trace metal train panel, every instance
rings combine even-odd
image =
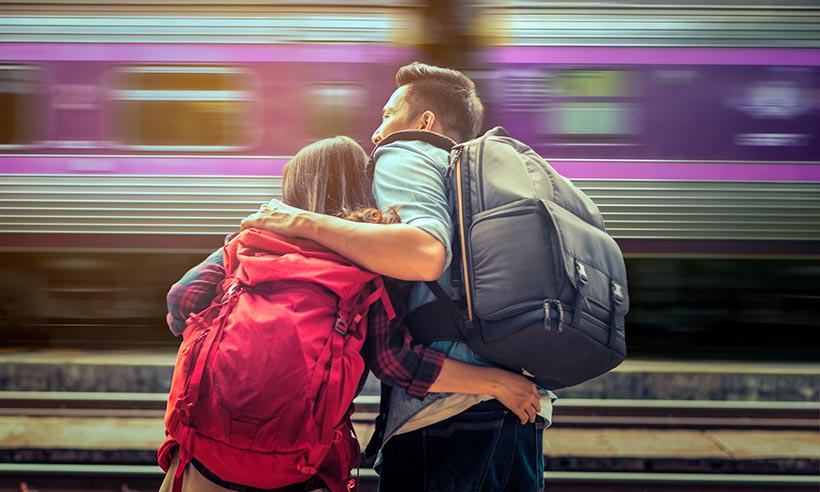
[[[260,176],[102,175],[96,174],[69,176],[54,174],[4,175],[0,191],[3,197],[0,231],[5,237],[44,234],[52,236],[54,248],[66,247],[62,236],[91,235],[85,244],[102,246],[113,244],[104,236],[136,234],[167,235],[170,241],[179,236],[222,236],[236,229],[239,221],[268,199],[281,196],[281,178]],[[611,234],[618,240],[757,241],[820,241],[820,183],[727,181],[597,180],[580,179],[575,181],[599,206]],[[231,158],[214,163],[221,168],[231,167]],[[23,244],[2,244],[1,249],[21,248]],[[213,237],[202,241],[213,245]],[[274,166],[270,174],[278,174]]]
[[[483,46],[568,46],[735,47],[777,47],[820,48],[820,10],[813,0],[784,0],[762,3],[740,0],[725,0],[718,3],[699,0],[689,1],[676,0],[600,2],[585,0],[569,2],[557,0],[480,0],[475,3],[480,12],[475,16],[474,35],[479,37]]]

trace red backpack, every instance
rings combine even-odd
[[[351,489],[350,472],[358,463],[360,451],[350,420],[352,404],[365,368],[360,352],[364,343],[368,307],[380,299],[391,318],[394,314],[380,277],[357,266],[309,241],[287,239],[270,232],[248,228],[224,247],[224,259],[227,276],[223,283],[225,295],[206,310],[190,317],[178,355],[165,417],[167,439],[160,451],[160,462],[167,470],[171,448],[180,445],[180,463],[174,481],[174,491],[181,490],[183,471],[193,457],[222,480],[265,490],[307,481],[312,475],[319,475],[333,492]]]

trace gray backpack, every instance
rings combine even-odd
[[[427,283],[439,300],[419,307],[408,316],[407,322],[416,342],[427,343],[437,340],[464,340],[476,353],[502,367],[527,375],[542,387],[557,389],[581,383],[613,369],[626,358],[624,325],[629,306],[626,270],[621,251],[612,237],[607,234],[599,209],[580,189],[564,178],[528,146],[510,137],[503,128],[497,127],[479,138],[457,145],[440,135],[419,131],[394,133],[389,140],[407,139],[424,140],[451,151],[451,163],[448,177],[456,224],[451,271],[454,291],[462,294],[460,302],[451,300],[435,281]]]

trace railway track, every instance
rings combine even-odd
[[[816,402],[773,402],[727,401],[574,399],[560,399],[554,408],[554,426],[558,428],[640,428],[677,429],[745,429],[768,430],[817,430],[820,425],[820,405]],[[168,396],[163,393],[63,392],[0,392],[0,415],[25,415],[93,417],[97,415],[129,417],[162,417]],[[362,395],[355,400],[357,411],[353,419],[361,423],[372,421],[378,411],[378,396]]]
[[[733,475],[711,474],[616,473],[597,472],[589,473],[557,472],[545,472],[545,481],[550,492],[632,492],[636,491],[653,492],[683,491],[694,492],[720,491],[725,492],[816,492],[820,486],[820,477],[813,476]],[[74,465],[0,464],[0,492],[20,492],[22,482],[31,490],[43,492],[140,492],[157,490],[163,476],[161,469],[153,466],[105,465]],[[359,471],[360,492],[375,492],[377,484],[377,475],[372,469],[363,469]]]
[[[801,459],[800,467],[782,457],[776,459],[783,467],[762,468],[758,462],[735,458],[719,461],[712,457],[630,455],[596,456],[569,456],[577,447],[573,445],[545,456],[549,470],[545,474],[549,492],[669,491],[780,492],[820,490],[820,474],[815,473],[817,458]],[[605,435],[614,432],[632,433],[655,429],[660,433],[683,435],[681,429],[691,429],[690,435],[731,430],[781,436],[817,433],[820,405],[812,402],[774,402],[716,401],[562,399],[555,409],[552,445],[560,446],[562,433]],[[137,492],[156,490],[162,479],[162,470],[152,465],[153,451],[138,447],[120,452],[103,449],[87,452],[75,445],[41,450],[33,442],[8,451],[0,467],[0,492],[21,491],[21,483],[40,492],[108,491]],[[36,427],[60,429],[66,421],[96,433],[97,422],[125,420],[115,426],[127,425],[127,421],[138,421],[153,425],[163,417],[167,395],[160,393],[41,392],[0,392],[0,418],[15,422],[37,420]],[[378,396],[362,395],[356,399],[357,411],[353,419],[366,429],[378,410]],[[377,477],[371,468],[362,468],[360,492],[376,491]]]

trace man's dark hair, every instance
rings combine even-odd
[[[396,87],[409,85],[406,96],[410,109],[409,117],[414,118],[428,110],[434,113],[445,134],[458,142],[463,142],[476,137],[481,129],[483,117],[483,106],[476,92],[475,85],[472,80],[459,71],[414,62],[400,68],[396,75]]]

